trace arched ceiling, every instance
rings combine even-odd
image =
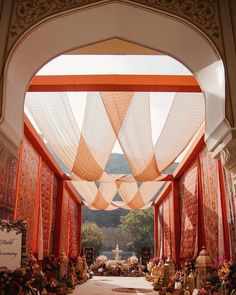
[[[105,54],[120,55],[120,54],[124,55],[128,54],[137,55],[158,55],[162,54],[162,53],[156,50],[151,49],[147,47],[136,44],[131,42],[116,38],[111,38],[113,39],[106,40],[89,45],[72,50],[65,53],[66,54],[76,54],[74,55],[81,54]]]

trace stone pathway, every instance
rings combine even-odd
[[[74,291],[72,295],[115,295],[138,294],[142,294],[153,295],[158,293],[152,290],[151,283],[147,282],[143,277],[133,278],[135,277],[100,277],[96,276],[85,283],[77,286]]]

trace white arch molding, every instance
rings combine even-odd
[[[23,121],[24,97],[31,79],[40,68],[46,63],[57,56],[67,51],[90,44],[113,38],[118,38],[160,51],[164,52],[176,58],[189,68],[195,76],[205,96],[206,106],[206,130],[205,139],[209,149],[214,150],[225,135],[229,127],[225,118],[225,78],[223,62],[210,40],[198,30],[185,21],[158,11],[154,12],[133,5],[122,3],[107,3],[85,9],[71,11],[43,21],[28,32],[19,40],[9,56],[4,72],[3,89],[3,114],[0,126],[0,131],[17,150],[23,136]]]

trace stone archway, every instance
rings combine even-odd
[[[42,66],[53,58],[69,50],[113,38],[118,38],[150,48],[164,52],[176,58],[189,68],[195,76],[205,96],[206,106],[206,132],[205,139],[210,150],[214,150],[228,131],[229,125],[225,117],[225,76],[223,62],[216,48],[206,35],[196,27],[185,20],[178,17],[178,13],[174,16],[163,11],[147,9],[130,2],[124,3],[109,2],[97,4],[83,9],[75,9],[51,16],[32,27],[18,40],[9,55],[5,66],[3,84],[3,111],[0,132],[5,135],[15,148],[19,146],[23,132],[23,115],[24,97],[31,79]]]

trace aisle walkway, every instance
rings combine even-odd
[[[72,295],[114,295],[137,294],[144,294],[151,295],[158,294],[152,288],[151,283],[147,282],[141,277],[136,278],[130,277],[96,277],[83,284],[77,286]]]

